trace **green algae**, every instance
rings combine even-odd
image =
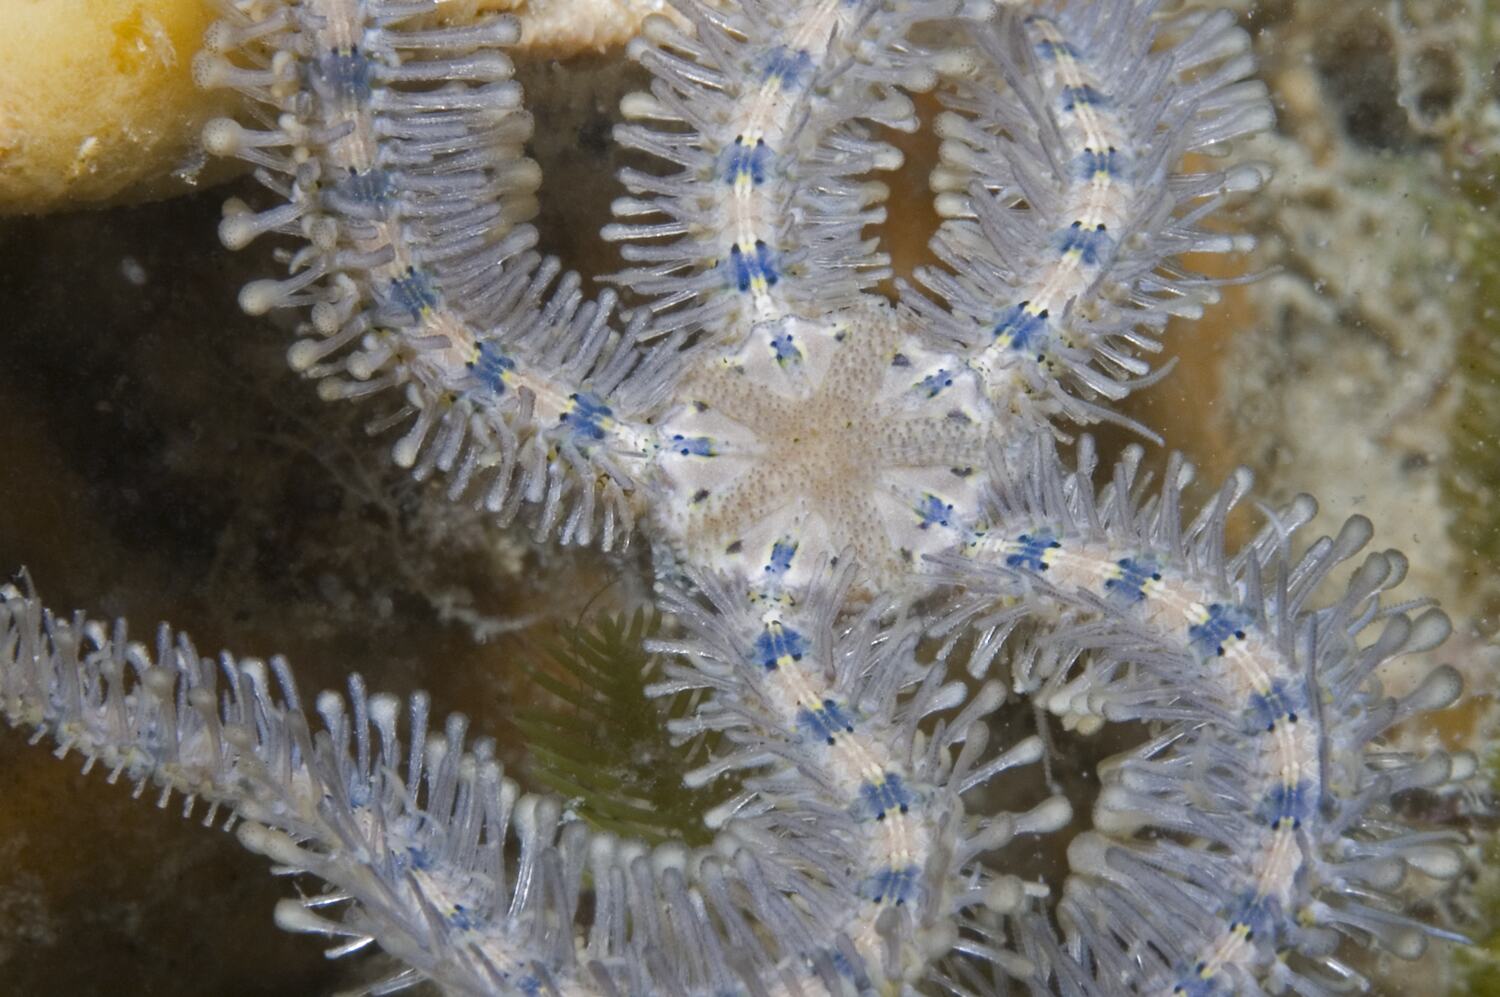
[[[707,760],[708,743],[701,737],[682,744],[668,732],[667,722],[690,715],[696,698],[684,693],[656,699],[647,695],[648,684],[662,677],[664,657],[646,650],[645,642],[659,630],[661,617],[639,609],[631,616],[605,616],[588,624],[564,627],[548,649],[554,668],[533,671],[529,679],[552,694],[552,702],[535,705],[515,721],[526,742],[528,776],[567,799],[571,811],[601,830],[654,843],[676,839],[695,846],[713,840],[702,816],[730,795],[721,783],[691,789],[684,783],[688,771]]]
[[[1469,572],[1482,605],[1481,626],[1488,637],[1500,633],[1500,584],[1491,568],[1500,561],[1500,494],[1500,215],[1500,196],[1495,187],[1500,168],[1500,152],[1489,158],[1484,168],[1461,174],[1460,189],[1464,197],[1459,229],[1469,252],[1470,315],[1463,316],[1464,328],[1455,373],[1460,399],[1450,436],[1452,458],[1445,476],[1445,499],[1453,512],[1451,534],[1460,551],[1469,556]]]

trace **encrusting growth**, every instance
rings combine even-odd
[[[1021,8],[944,0],[680,1],[677,20],[649,19],[629,50],[654,82],[625,101],[616,140],[660,165],[625,170],[609,227],[628,265],[591,301],[579,277],[533,251],[537,169],[522,153],[532,127],[502,48],[518,40],[508,17],[451,23],[427,0],[228,0],[196,66],[200,81],[252,97],[258,121],[211,123],[204,145],[255,164],[271,205],[227,204],[220,236],[233,249],[266,234],[289,239],[288,274],[243,289],[246,311],[295,310],[302,322],[289,359],[329,399],[387,399],[396,463],[446,480],[448,493],[564,543],[622,546],[638,530],[651,541],[666,626],[650,646],[672,660],[647,691],[697,707],[662,719],[673,738],[714,748],[686,782],[702,787],[732,772],[736,789],[702,816],[710,845],[647,844],[594,829],[553,798],[522,793],[460,714],[433,724],[427,699],[371,694],[360,678],[304,707],[286,662],[207,658],[163,628],[154,653],[106,625],[52,616],[23,588],[0,596],[0,695],[8,718],[136,782],[233,812],[243,844],[325,887],[277,909],[278,924],[335,938],[337,954],[375,943],[409,967],[373,993],[428,980],[463,994],[1324,994],[1361,982],[1344,946],[1416,956],[1430,937],[1459,937],[1409,915],[1398,889],[1409,870],[1444,881],[1463,871],[1456,836],[1407,826],[1390,802],[1398,792],[1449,788],[1473,774],[1472,757],[1402,754],[1380,740],[1393,725],[1458,698],[1457,672],[1441,667],[1401,700],[1381,691],[1379,667],[1442,642],[1447,618],[1421,603],[1387,603],[1406,566],[1396,551],[1369,553],[1330,602],[1319,591],[1372,537],[1364,518],[1294,554],[1291,539],[1315,509],[1306,496],[1265,517],[1254,540],[1230,550],[1225,525],[1251,484],[1239,473],[1195,514],[1182,507],[1193,470],[1175,457],[1153,487],[1136,446],[1104,476],[1084,435],[1068,467],[1054,441],[1069,426],[1122,418],[1111,403],[1169,370],[1148,365],[1169,316],[1196,315],[1217,285],[1184,270],[1179,255],[1247,248],[1205,223],[1226,200],[1264,181],[1257,165],[1182,174],[1182,163],[1272,124],[1243,33],[1225,12],[1165,12],[1152,0],[1055,0]],[[920,127],[909,93],[938,88],[942,101],[936,260],[891,301],[872,292],[891,273],[867,226],[883,221],[885,188],[869,175],[902,164],[880,130]],[[1046,723],[1019,738],[999,712],[1024,699],[1080,738],[1123,724],[1141,741],[1102,764],[1093,807],[1011,780],[1054,750]],[[1056,883],[1021,874],[1014,843],[1080,824]]]

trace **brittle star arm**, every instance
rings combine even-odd
[[[488,509],[507,519],[524,503],[539,506],[538,535],[557,534],[563,542],[612,544],[628,535],[637,512],[641,466],[655,447],[647,416],[669,389],[677,357],[674,339],[649,352],[638,349],[646,312],[619,328],[613,291],[586,301],[578,276],[533,252],[537,232],[524,221],[534,213],[539,170],[522,152],[532,126],[503,48],[519,38],[516,19],[499,16],[457,26],[441,22],[434,4],[404,0],[259,0],[227,4],[194,68],[203,86],[234,88],[250,98],[265,127],[256,131],[224,118],[208,124],[203,141],[209,152],[246,159],[282,203],[257,214],[236,201],[227,206],[220,237],[234,249],[269,231],[298,239],[287,279],[254,281],[241,290],[240,303],[252,315],[283,308],[305,309],[304,336],[288,351],[292,367],[316,379],[324,397],[352,399],[394,389],[404,397],[387,424],[409,423],[392,454],[420,478],[442,471],[454,496],[471,493]]]
[[[709,818],[724,829],[711,848],[647,847],[591,832],[552,799],[523,794],[502,772],[486,737],[465,746],[469,722],[455,714],[434,731],[427,698],[370,694],[355,675],[347,698],[327,691],[314,700],[321,726],[309,721],[286,661],[201,657],[188,638],[161,627],[154,651],[130,641],[124,624],[54,617],[29,592],[0,589],[0,704],[9,723],[55,739],[59,757],[74,752],[135,784],[137,797],[155,784],[159,807],[181,794],[186,816],[206,802],[205,825],[226,807],[245,847],[323,885],[311,895],[277,905],[279,926],[336,939],[335,956],[377,943],[409,968],[379,986],[392,989],[427,978],[458,994],[717,994],[738,986],[763,995],[835,994],[915,977],[952,943],[948,903],[1011,910],[1023,892],[1017,882],[968,870],[948,884],[949,870],[1020,835],[1055,830],[1071,813],[1057,798],[1025,814],[966,819],[942,781],[964,778],[985,741],[983,714],[1003,695],[993,686],[954,718],[948,733],[925,741],[918,723],[957,704],[962,690],[914,663],[909,641],[867,620],[849,633],[835,628],[847,584],[834,584],[783,623],[756,630],[676,596],[691,635],[676,646],[692,663],[666,685],[710,687],[713,700],[692,723],[726,729],[746,750],[714,762],[698,779],[733,766],[765,769],[747,794]],[[988,775],[1037,760],[1041,745],[1032,737],[987,765]],[[967,745],[957,765],[948,757],[956,745]],[[768,757],[791,763],[771,772]]]
[[[1393,819],[1388,802],[1393,792],[1444,785],[1473,771],[1473,757],[1397,753],[1380,741],[1385,730],[1414,715],[1451,705],[1462,687],[1456,670],[1442,665],[1400,701],[1383,693],[1377,671],[1390,661],[1436,647],[1450,632],[1445,615],[1418,602],[1384,608],[1380,598],[1405,575],[1405,560],[1395,550],[1370,554],[1351,575],[1342,597],[1324,607],[1311,604],[1319,584],[1369,542],[1372,527],[1360,516],[1293,559],[1287,540],[1317,509],[1304,495],[1235,554],[1224,547],[1225,522],[1250,482],[1240,473],[1191,521],[1181,519],[1181,496],[1193,474],[1179,459],[1169,464],[1160,492],[1144,498],[1137,479],[1138,452],[1129,454],[1100,493],[1094,490],[1092,448],[1085,443],[1078,473],[1067,472],[1045,440],[1001,484],[995,529],[973,542],[960,572],[978,592],[1025,596],[1024,608],[995,610],[991,600],[980,614],[980,629],[1012,628],[1021,616],[1063,613],[1031,647],[1009,654],[1012,684],[1071,728],[1092,731],[1107,723],[1151,724],[1152,736],[1102,766],[1092,828],[1069,844],[1070,870],[1053,918],[1034,912],[1014,919],[1011,928],[1046,986],[1088,985],[1109,993],[1111,980],[1132,979],[1139,993],[1201,995],[1291,991],[1311,994],[1358,976],[1336,953],[1340,937],[1414,959],[1430,937],[1458,937],[1404,915],[1391,891],[1408,869],[1449,880],[1464,868],[1458,834],[1412,832]],[[983,675],[996,648],[991,643],[973,665]]]
[[[1184,158],[1271,127],[1273,115],[1263,83],[1248,78],[1254,67],[1247,37],[1227,11],[1162,15],[1154,3],[1131,0],[1056,2],[1008,11],[975,31],[976,56],[937,122],[942,163],[932,176],[940,214],[948,217],[931,242],[942,266],[921,268],[916,279],[943,304],[903,285],[902,300],[916,311],[938,345],[963,352],[999,407],[1021,392],[1036,397],[1042,417],[1122,421],[1108,406],[1155,376],[1141,354],[1160,352],[1160,334],[1172,315],[1196,317],[1216,295],[1217,282],[1189,273],[1177,259],[1184,254],[1245,252],[1252,240],[1215,231],[1206,223],[1230,193],[1257,189],[1266,179],[1265,168],[1250,164],[1187,173]]]
[[[0,590],[0,704],[9,723],[57,740],[59,758],[72,751],[132,782],[138,796],[154,783],[164,808],[174,793],[185,796],[184,815],[207,802],[207,825],[226,807],[245,847],[269,857],[283,873],[305,874],[323,885],[319,892],[277,905],[278,925],[335,939],[334,957],[377,943],[409,968],[376,986],[385,993],[428,979],[454,994],[595,995],[666,993],[714,994],[737,982],[771,994],[842,993],[841,980],[863,974],[864,953],[835,942],[843,881],[797,872],[795,841],[761,862],[755,829],[741,820],[712,848],[691,851],[671,843],[654,849],[593,832],[563,814],[559,800],[522,794],[494,760],[494,742],[482,737],[467,745],[468,721],[458,714],[431,730],[427,698],[370,694],[356,675],[347,698],[325,691],[314,702],[321,726],[309,722],[286,661],[201,657],[187,637],[161,628],[154,652],[128,639],[124,624],[53,617],[32,595],[8,586]]]
[[[885,218],[885,185],[866,179],[871,172],[899,167],[902,154],[876,137],[873,125],[913,132],[919,121],[905,90],[929,90],[937,81],[935,58],[907,40],[914,23],[952,15],[958,5],[948,0],[921,0],[893,5],[869,0],[753,0],[729,5],[680,0],[675,5],[692,32],[663,17],[649,18],[629,54],[655,75],[650,90],[628,96],[621,107],[629,122],[615,129],[620,144],[645,152],[676,172],[658,174],[626,168],[620,178],[632,196],[614,202],[619,223],[605,227],[604,237],[624,242],[621,255],[636,265],[617,275],[618,282],[649,298],[660,327],[706,331],[715,342],[732,349],[743,341],[754,325],[791,316],[813,317],[852,305],[889,274],[889,259],[862,232]]]

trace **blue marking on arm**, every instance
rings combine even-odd
[[[1045,61],[1052,62],[1064,57],[1075,60],[1079,59],[1079,53],[1077,49],[1072,43],[1065,41],[1043,40],[1036,43],[1034,48],[1038,56]]]
[[[1252,693],[1246,713],[1246,728],[1255,732],[1272,732],[1280,722],[1297,723],[1298,711],[1303,708],[1305,697],[1299,689],[1281,679],[1275,679],[1267,691]]]
[[[1039,531],[1034,534],[1020,534],[1013,543],[1017,549],[1006,555],[1005,562],[1007,567],[1024,569],[1037,572],[1044,572],[1049,569],[1045,559],[1049,551],[1060,548],[1062,544],[1048,531]]]
[[[766,671],[775,671],[783,662],[799,662],[806,652],[806,639],[796,630],[786,626],[779,621],[772,621],[766,625],[754,643],[755,661]]]
[[[1081,106],[1107,106],[1109,102],[1109,97],[1091,85],[1085,84],[1081,86],[1063,86],[1061,96],[1061,106],[1063,111],[1072,112]]]
[[[446,918],[449,924],[459,931],[465,931],[476,930],[487,923],[487,919],[462,904],[454,904]]]
[[[1203,622],[1190,626],[1188,633],[1190,646],[1199,657],[1204,658],[1224,655],[1226,644],[1231,640],[1244,640],[1246,635],[1245,628],[1251,624],[1251,616],[1239,607],[1227,604],[1215,603],[1207,607],[1207,617]]]
[[[1149,558],[1127,558],[1115,562],[1119,573],[1116,577],[1105,579],[1104,586],[1107,595],[1118,604],[1133,605],[1143,602],[1146,597],[1145,587],[1149,582],[1161,580],[1161,576],[1156,564]]]
[[[772,155],[763,139],[757,139],[753,146],[747,146],[742,136],[736,136],[733,145],[726,150],[723,177],[726,182],[732,185],[743,179],[748,179],[752,185],[758,186],[764,182],[766,174],[766,167]]]
[[[1088,181],[1101,176],[1117,179],[1124,179],[1128,159],[1112,146],[1102,152],[1091,148],[1085,148],[1074,160],[1073,164],[1075,177],[1083,181]]]
[[[1293,829],[1300,828],[1303,821],[1311,812],[1312,801],[1308,783],[1304,780],[1293,784],[1281,784],[1271,788],[1259,806],[1258,813],[1271,829],[1282,829],[1288,822]]]
[[[410,265],[405,274],[394,278],[389,286],[390,295],[392,300],[415,319],[436,308],[439,300],[436,291],[425,274]]]
[[[768,286],[774,286],[779,279],[773,254],[767,245],[763,240],[757,240],[755,244],[756,255],[755,260],[758,273]]]
[[[866,879],[861,887],[862,894],[876,904],[891,903],[898,906],[903,905],[917,894],[921,875],[921,868],[913,864],[901,867],[888,867],[880,870]]]
[[[795,541],[786,539],[778,541],[773,544],[769,560],[764,569],[767,574],[774,575],[781,575],[786,573],[790,568],[798,547]]]
[[[681,434],[675,434],[672,438],[672,449],[677,450],[681,456],[693,456],[712,457],[717,455],[717,451],[713,447],[713,442],[711,438],[706,436],[688,437]]]
[[[509,379],[515,369],[515,363],[501,351],[494,342],[480,342],[476,359],[468,361],[468,367],[487,390],[498,396],[507,393]]]
[[[757,239],[753,247],[743,247],[738,243],[732,246],[730,251],[729,272],[734,287],[743,292],[775,286],[779,278],[774,254],[763,240]]]
[[[814,740],[822,741],[831,746],[835,743],[837,733],[854,733],[853,722],[838,702],[832,699],[824,699],[821,706],[811,709],[805,707],[799,710],[797,716],[797,725]]]
[[[933,398],[941,392],[954,384],[953,376],[947,369],[941,369],[923,378],[916,387],[925,393],[927,398]]]
[[[1231,930],[1242,926],[1248,940],[1256,937],[1273,938],[1282,919],[1279,903],[1272,898],[1248,892],[1230,914]]]
[[[387,171],[377,167],[361,173],[352,169],[335,186],[335,191],[345,199],[359,204],[382,205],[392,198],[395,192],[394,182]]]
[[[766,59],[763,79],[767,81],[777,81],[784,90],[801,86],[813,65],[811,54],[803,49],[790,49],[785,46],[776,46],[770,50]]]
[[[1006,309],[997,320],[993,330],[995,340],[1019,352],[1030,352],[1040,340],[1046,336],[1049,311],[1045,309],[1033,312],[1027,300]]]
[[[745,292],[749,290],[752,277],[750,267],[739,245],[735,244],[731,247],[730,256],[730,267],[734,284],[740,292]]]
[[[569,397],[574,406],[560,417],[560,423],[570,427],[575,437],[593,441],[604,440],[606,427],[612,420],[612,410],[592,393],[576,393]]]
[[[357,47],[343,47],[322,52],[313,62],[310,70],[313,83],[336,99],[362,104],[369,100],[372,92],[369,61]]]
[[[950,517],[954,508],[951,503],[944,503],[941,498],[930,493],[926,493],[915,508],[919,521],[919,528],[925,530],[934,525],[946,527],[951,525]]]
[[[896,773],[886,772],[879,781],[867,781],[861,785],[856,810],[859,815],[879,821],[884,820],[889,810],[896,810],[903,814],[907,813],[915,797]]]
[[[1113,242],[1105,225],[1101,223],[1093,227],[1084,227],[1080,221],[1074,221],[1070,226],[1059,233],[1056,241],[1061,254],[1077,253],[1083,263],[1092,266],[1098,266],[1113,248]]]
[[[796,346],[794,338],[790,332],[783,331],[773,336],[770,343],[776,362],[783,367],[792,364],[800,363],[803,358],[801,350]]]

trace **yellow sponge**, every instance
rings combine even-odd
[[[0,0],[0,214],[37,214],[72,208],[129,203],[171,196],[230,174],[237,166],[217,159],[205,164],[197,142],[205,121],[237,111],[236,96],[229,90],[200,91],[193,83],[191,66],[206,29],[218,16],[212,0]],[[520,51],[553,58],[618,47],[633,36],[646,16],[664,11],[667,0],[441,0],[436,9],[442,19],[460,21],[502,11],[517,13],[523,22]]]
[[[57,209],[152,199],[185,191],[198,158],[196,137],[205,120],[234,111],[233,94],[200,92],[193,84],[190,63],[215,12],[207,0],[8,0],[0,5],[0,213],[40,213]]]

